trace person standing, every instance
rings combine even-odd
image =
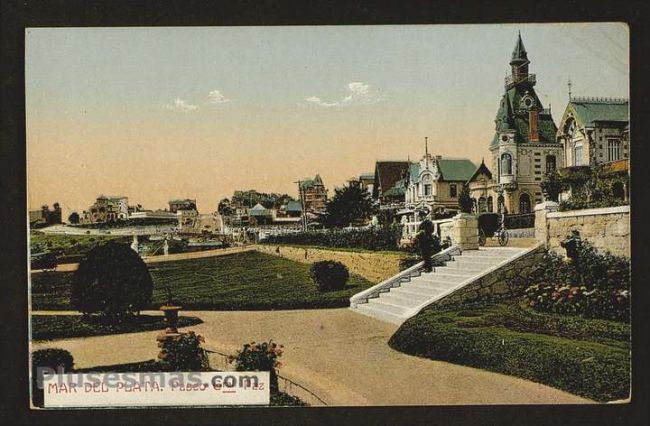
[[[416,238],[421,257],[424,262],[424,266],[423,268],[425,272],[431,272],[433,268],[432,261],[432,257],[434,249],[433,223],[429,219],[425,219],[420,223],[418,233],[416,234]]]

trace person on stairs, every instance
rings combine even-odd
[[[438,236],[434,234],[434,224],[427,218],[420,223],[416,237],[421,257],[424,262],[424,272],[431,272],[433,268],[432,255],[438,253],[440,250],[440,241]]]

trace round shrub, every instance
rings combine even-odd
[[[340,262],[336,261],[320,261],[312,264],[310,270],[310,276],[320,291],[330,291],[339,290],[344,288],[349,278],[348,268]]]
[[[56,374],[62,372],[71,372],[73,368],[74,362],[73,356],[67,351],[62,349],[53,348],[49,349],[38,350],[32,353],[32,375],[31,379],[32,387],[32,401],[35,406],[42,407],[44,403],[44,399],[42,386],[38,385],[42,383],[43,377],[44,369],[50,369],[49,374]]]
[[[108,318],[114,319],[136,313],[150,306],[153,289],[153,282],[147,267],[141,258],[125,243],[109,242],[92,249],[80,264],[78,269],[75,273],[71,290],[71,302],[74,308],[85,314],[101,314]]]

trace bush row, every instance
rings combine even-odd
[[[330,229],[322,231],[310,231],[292,234],[270,236],[261,242],[271,244],[282,244],[305,245],[339,248],[350,248],[370,250],[374,251],[387,250],[399,250],[399,242],[401,233],[398,226],[394,228],[382,227],[380,228],[356,229],[349,230],[339,229]]]

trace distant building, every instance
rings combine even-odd
[[[566,108],[557,132],[558,141],[562,143],[564,152],[564,163],[567,167],[578,166],[594,166],[629,158],[629,103],[627,99],[596,98],[572,98]]]
[[[317,211],[324,210],[327,202],[327,191],[319,174],[318,174],[313,178],[305,178],[300,181],[300,190],[304,198],[305,208],[306,210]]]
[[[35,210],[29,211],[29,224],[31,228],[35,228],[58,224],[62,223],[62,214],[61,209],[59,203],[55,202],[53,205],[53,209],[50,210],[48,205],[43,205],[40,210]]]
[[[272,223],[275,218],[275,211],[272,209],[268,209],[258,203],[254,207],[249,210],[249,221],[251,225],[259,225],[268,224]]]
[[[285,209],[286,216],[291,217],[300,217],[302,213],[302,207],[300,202],[298,201],[289,201],[286,205],[284,211]]]
[[[129,214],[128,197],[122,196],[107,196],[101,195],[96,198],[96,202],[81,214],[80,223],[87,224],[115,222],[129,219],[128,218]]]
[[[584,174],[591,169],[597,169],[601,177],[610,189],[613,197],[622,200],[627,200],[629,196],[629,156],[630,150],[629,121],[629,103],[627,99],[598,98],[575,97],[570,99],[563,116],[557,134],[558,141],[562,143],[564,154],[564,163],[566,167],[558,170],[567,182],[571,182],[561,195],[560,200],[567,200],[575,193],[582,192],[585,181]]]
[[[488,212],[502,212],[504,204],[503,196],[497,193],[498,189],[494,182],[492,173],[486,166],[483,160],[471,176],[466,183],[468,187],[470,195],[473,201],[475,211],[479,213]]]
[[[371,195],[373,193],[374,179],[374,173],[364,173],[359,176],[358,181],[362,188],[366,189]]]
[[[197,211],[196,203],[196,199],[178,199],[169,201],[169,212],[175,213],[180,210],[192,210]]]
[[[406,177],[408,173],[410,161],[377,161],[375,167],[375,171],[373,179],[372,191],[371,193],[374,200],[378,201],[381,206],[399,205],[403,205],[406,188]]]
[[[439,155],[433,156],[427,152],[420,161],[411,163],[406,177],[405,200],[404,209],[399,212],[402,217],[401,223],[405,225],[405,234],[408,236],[417,232],[417,228],[422,219],[428,215],[450,213],[458,210],[458,197],[463,186],[476,170],[476,166],[469,159],[455,158],[445,158]]]

